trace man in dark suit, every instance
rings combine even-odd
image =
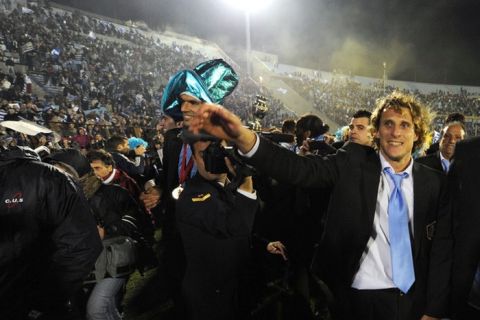
[[[444,120],[444,127],[453,122],[459,122],[464,125],[465,125],[465,115],[461,113],[457,112],[455,112],[447,115]],[[433,141],[436,141],[430,145],[426,151],[425,150],[426,155],[432,154],[438,151],[439,149],[439,140],[441,137],[441,133],[439,133],[435,131],[433,137]]]
[[[457,143],[451,170],[449,174],[449,181],[452,193],[454,232],[455,241],[452,277],[453,316],[454,320],[480,319],[480,301],[478,301],[478,283],[472,287],[474,279],[480,260],[480,204],[478,200],[480,175],[480,136]],[[473,300],[475,293],[477,301]]]
[[[441,171],[448,173],[451,161],[454,154],[455,148],[456,143],[465,139],[465,132],[464,123],[457,121],[446,124],[442,131],[442,136],[439,143],[439,150],[436,152],[417,159],[416,161],[420,163],[424,164],[436,170]]]
[[[430,116],[426,108],[412,97],[396,92],[378,102],[371,119],[378,152],[369,147],[350,143],[334,155],[313,159],[298,156],[266,141],[242,126],[239,118],[218,105],[204,104],[191,125],[191,131],[196,132],[202,129],[215,136],[232,141],[257,169],[277,179],[306,187],[333,187],[329,206],[325,233],[320,246],[323,259],[320,268],[321,275],[335,295],[334,319],[376,319],[380,320],[397,319],[438,319],[447,316],[452,243],[450,219],[451,215],[445,188],[445,177],[440,173],[412,161],[411,151],[423,145],[429,133]]]

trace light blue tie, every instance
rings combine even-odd
[[[394,183],[394,188],[390,196],[388,205],[389,227],[389,235],[391,254],[393,282],[403,293],[407,293],[410,288],[413,284],[415,280],[412,252],[409,229],[408,207],[401,191],[401,184],[403,179],[409,176],[407,173],[397,174],[393,173],[391,168],[385,168],[385,171]]]
[[[448,173],[450,164],[450,161],[446,159],[441,159],[442,166],[444,170],[445,173]]]

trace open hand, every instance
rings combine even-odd
[[[226,109],[219,105],[203,103],[205,104],[202,104],[195,117],[190,120],[189,126],[189,130],[196,134],[200,133],[201,130],[220,139],[235,143],[241,152],[249,152],[255,143],[256,139],[254,132],[244,127],[239,117]]]

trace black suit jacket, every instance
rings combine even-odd
[[[178,170],[178,166],[179,158],[183,142],[179,136],[181,129],[179,128],[175,128],[167,131],[164,136],[163,157],[163,167],[162,174],[156,182],[156,183],[162,190],[162,196],[161,205],[164,209],[165,213],[165,222],[168,230],[175,229],[174,215],[175,209],[175,201],[172,196],[172,192],[174,188],[178,187],[179,183]]]
[[[183,142],[179,136],[181,129],[179,128],[174,128],[166,132],[164,137],[163,158],[163,169],[164,175],[161,184],[165,192],[169,193],[169,198],[171,192],[174,188],[178,186],[178,165],[179,157]]]
[[[336,295],[339,306],[345,314],[344,318],[348,318],[348,298],[343,298],[349,290],[355,274],[359,268],[360,260],[373,230],[373,222],[381,171],[380,159],[376,151],[372,148],[352,143],[348,143],[334,155],[313,159],[297,156],[261,138],[259,149],[249,161],[260,171],[282,181],[305,187],[332,188],[324,236],[320,246],[322,260],[319,265],[320,274]],[[441,317],[446,315],[448,306],[449,286],[449,276],[451,268],[451,214],[446,189],[445,176],[438,172],[415,162],[413,168],[414,192],[414,206],[413,255],[416,280],[414,286],[413,295],[415,315],[419,319],[422,314]]]
[[[437,151],[437,152],[421,157],[415,160],[419,163],[421,163],[433,169],[444,172],[443,171],[443,167],[441,161],[440,155],[440,151]]]
[[[455,150],[454,159],[449,174],[449,183],[451,187],[453,202],[454,236],[455,240],[452,279],[452,285],[453,309],[456,319],[466,319],[461,315],[466,306],[467,299],[472,285],[475,272],[480,259],[480,203],[479,199],[480,193],[480,137],[476,137],[457,143]]]

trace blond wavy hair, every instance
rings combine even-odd
[[[414,131],[418,137],[418,140],[414,142],[412,153],[427,149],[431,143],[433,135],[431,128],[432,119],[434,118],[434,114],[428,107],[413,96],[399,91],[394,91],[393,93],[383,98],[377,100],[375,109],[372,113],[371,122],[373,136],[379,130],[381,115],[386,109],[391,108],[399,112],[401,108],[406,108],[410,110],[414,125]],[[378,149],[379,143],[377,138],[375,138],[375,144]]]

